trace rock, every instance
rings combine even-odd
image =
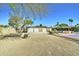
[[[22,33],[20,37],[23,38],[24,38],[28,37],[28,33]]]

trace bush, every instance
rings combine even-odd
[[[53,34],[52,31],[49,31],[49,34]]]
[[[48,31],[49,34],[54,34],[54,32],[52,31]]]
[[[54,31],[53,29],[54,33],[58,34],[58,32],[55,28]]]

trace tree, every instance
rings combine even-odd
[[[25,25],[28,25],[26,26],[31,25],[33,24],[33,21],[30,19],[26,17],[25,19],[21,18],[18,16],[11,16],[9,20],[9,25],[17,29],[18,29],[19,26],[21,29],[24,28]]]
[[[79,27],[79,24],[76,24],[75,27]]]
[[[20,20],[21,22],[21,18],[18,16],[11,16],[9,20],[9,25],[17,29],[18,28],[20,23],[21,23]]]
[[[70,25],[71,27],[72,25],[73,19],[69,19]]]
[[[22,24],[23,25],[19,28],[22,29],[26,29],[28,25],[32,25],[33,23],[34,22],[30,19],[26,17],[25,19],[21,20]]]
[[[79,32],[79,24],[76,24],[74,28],[74,31]]]
[[[41,27],[44,25],[40,24],[40,28]]]
[[[47,12],[47,8],[45,6],[47,5],[43,4],[34,4],[30,3],[28,4],[24,4],[20,3],[22,4],[18,4],[14,3],[16,4],[13,3],[11,4],[9,4],[10,9],[11,7],[12,12],[10,12],[10,16],[15,16],[13,15],[18,16],[22,18],[24,19],[22,19],[24,23],[23,24],[21,28],[22,28],[26,25],[24,24],[28,25],[33,24],[33,21],[31,20],[26,20],[27,15],[29,18],[33,18],[33,20],[34,20],[39,17],[41,20],[41,18],[46,16]]]
[[[58,28],[61,28],[68,27],[68,24],[62,23],[61,24],[58,22],[54,25]]]
[[[58,27],[63,28],[68,27],[68,25],[64,23],[62,23],[58,25],[60,26]]]
[[[24,20],[24,24],[27,25],[32,25],[33,23],[33,21],[28,17],[27,19],[27,16]]]
[[[45,6],[47,5],[43,4],[39,4],[41,3],[37,4],[29,3],[30,4],[26,4],[20,3],[22,4],[18,4],[14,3],[16,4],[13,3],[8,5],[10,6],[10,7],[12,11],[11,14],[20,16],[21,17],[26,18],[24,17],[29,16],[31,19],[31,17],[35,20],[37,17],[38,19],[38,15],[40,19],[45,16],[46,16],[47,12],[47,8]]]
[[[19,20],[15,18],[18,18],[16,17],[21,18],[22,24],[23,22],[27,24],[29,22],[26,20],[24,20],[27,16],[32,19],[35,20],[37,20],[35,19],[39,17],[41,20],[42,18],[47,16],[47,9],[46,4],[42,4],[40,3],[36,4],[35,2],[35,4],[31,3],[27,4],[29,3],[25,4],[24,2],[24,4],[22,3],[16,4],[18,3],[9,3],[11,4],[6,4],[10,7],[11,11],[9,14],[10,15],[9,24],[10,25],[16,28],[20,25],[18,24]],[[31,23],[31,20],[29,20],[30,24],[33,24],[33,20]],[[2,5],[2,4],[1,3],[1,5]],[[13,19],[14,19],[14,20],[13,21]],[[27,21],[27,22],[26,23],[26,21]],[[20,23],[21,23],[21,22],[20,21]],[[25,24],[24,23],[24,25],[25,25]]]
[[[37,3],[17,3],[19,4],[15,3],[11,3],[7,4],[8,6],[8,8],[9,6],[11,10],[10,15],[18,16],[17,15],[20,17],[24,17],[28,16],[33,18],[34,20],[39,17],[41,20],[42,17],[46,17],[48,12],[47,13],[48,9],[46,5],[47,4]],[[0,4],[1,6],[3,5],[1,4]]]

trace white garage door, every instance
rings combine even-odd
[[[28,32],[33,32],[35,30],[32,28],[28,28]]]
[[[34,32],[39,32],[38,29],[39,28],[34,28]]]

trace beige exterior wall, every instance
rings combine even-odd
[[[28,32],[47,32],[47,28],[28,28]]]
[[[28,32],[33,32],[34,29],[32,28],[28,28]]]
[[[39,29],[38,28],[34,28],[34,32],[39,32]]]
[[[43,32],[47,32],[47,29],[45,28],[43,28]]]

